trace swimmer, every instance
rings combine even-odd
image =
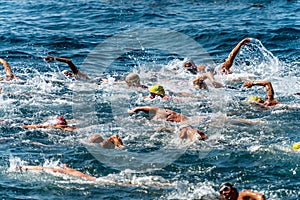
[[[265,200],[265,196],[264,195],[257,192],[249,191],[251,190],[246,190],[239,192],[238,191],[234,186],[233,188],[233,184],[229,183],[225,183],[220,186],[220,191],[219,189],[221,199],[224,200],[242,200],[246,199],[253,200]]]
[[[181,122],[189,120],[187,117],[179,113],[177,113],[169,109],[160,108],[152,106],[141,106],[143,107],[138,107],[134,108],[127,112],[130,114],[136,113],[140,111],[142,111],[148,113],[152,120],[164,120],[172,122]]]
[[[149,90],[150,92],[150,96],[144,98],[146,98],[153,99],[157,97],[160,97],[165,100],[171,100],[171,97],[167,95],[166,94],[166,93],[163,86],[159,84],[156,84],[152,86],[152,88],[151,86]]]
[[[292,149],[295,150],[299,150],[300,148],[300,142],[296,142],[298,143],[294,143],[292,146]]]
[[[11,68],[8,62],[5,60],[1,58],[0,59],[0,65],[1,63],[4,67],[4,69],[6,73],[6,81],[19,80],[19,78],[15,76],[11,69]]]
[[[233,64],[236,57],[240,49],[243,45],[247,45],[251,40],[250,38],[246,38],[242,40],[241,40],[230,53],[225,61],[218,70],[221,74],[230,74],[233,72],[229,70]],[[192,74],[202,73],[206,72],[208,67],[203,65],[198,65],[198,66],[192,61],[188,61],[184,63],[184,68]]]
[[[125,80],[126,84],[130,87],[133,87],[144,90],[144,89],[148,89],[148,86],[144,85],[143,86],[140,82],[140,78],[138,74],[134,73],[132,73],[128,74],[125,78]]]
[[[189,60],[190,61],[186,61],[183,66],[184,66],[184,70],[185,69],[189,72],[195,75],[195,74],[200,73],[206,72],[205,71],[207,67],[203,65],[199,65],[197,66],[193,61]]]
[[[148,86],[141,84],[139,75],[135,73],[131,73],[129,74],[125,77],[125,81],[116,81],[112,83],[115,84],[126,84],[128,87],[135,88],[138,90],[143,90],[148,89]],[[108,79],[101,79],[102,83],[109,83]]]
[[[256,125],[262,122],[255,121],[248,119],[231,118],[233,117],[222,116],[222,118],[216,117],[213,119],[207,116],[186,117],[185,115],[176,112],[169,109],[160,108],[153,106],[142,106],[140,107],[136,107],[128,111],[129,114],[133,114],[141,111],[144,112],[148,113],[149,116],[151,120],[165,120],[169,122],[183,123],[192,124],[203,123],[207,123],[207,121],[210,123],[216,123],[218,124],[220,120],[224,120],[230,123],[241,123],[251,125]]]
[[[160,97],[162,99],[166,100],[170,100],[181,101],[181,100],[172,96],[167,94],[166,94],[165,90],[163,86],[159,84],[156,84],[149,88],[150,95],[143,98],[148,99],[155,99],[156,97]],[[175,94],[181,96],[190,96],[190,94],[186,92],[179,92]],[[174,94],[176,93],[172,91],[167,91],[170,93]]]
[[[35,129],[39,128],[48,129],[59,129],[63,130],[72,131],[76,129],[76,127],[70,126],[67,123],[67,122],[64,117],[60,116],[57,116],[54,120],[50,120],[42,124],[30,125],[26,125],[22,126],[22,128],[27,129]]]
[[[97,179],[96,178],[71,168],[70,166],[66,164],[63,164],[59,167],[53,167],[35,166],[16,166],[16,169],[22,172],[27,171],[41,171],[59,173],[71,175],[77,177],[83,178],[84,179],[93,181]]]
[[[89,77],[85,74],[78,70],[78,69],[73,63],[70,59],[57,57],[50,56],[46,56],[45,59],[46,61],[51,62],[55,60],[55,61],[64,62],[62,63],[67,63],[70,68],[73,71],[71,72],[67,71],[63,71],[64,75],[67,77],[75,77],[77,79],[89,79]]]
[[[179,133],[179,137],[182,139],[187,139],[192,142],[196,140],[195,139],[201,140],[205,140],[207,137],[207,135],[198,129],[193,128],[190,126],[185,126],[181,128]]]
[[[279,101],[274,98],[274,91],[271,82],[267,81],[254,81],[248,80],[242,85],[245,87],[250,88],[255,85],[264,86],[266,90],[266,97],[265,95],[266,100],[265,101],[259,97],[254,97],[251,99],[260,105],[267,106],[274,106],[280,103]]]
[[[177,113],[169,109],[165,109],[152,106],[145,106],[143,107],[137,107],[129,111],[130,114],[135,113],[141,111],[149,113],[149,117],[151,115],[153,120],[165,120],[171,122],[178,122],[176,123],[187,121],[190,119],[179,113]],[[190,126],[184,126],[180,129],[179,133],[179,137],[182,139],[187,139],[191,141],[195,141],[195,137],[200,140],[204,140],[207,138],[206,134],[201,131],[197,129],[195,129]]]
[[[111,136],[107,139],[105,140],[98,134],[94,134],[89,140],[90,143],[94,143],[98,144],[102,147],[106,149],[114,149],[115,147],[120,148],[125,148],[125,147],[122,141],[119,136],[120,135],[114,134],[116,135]]]

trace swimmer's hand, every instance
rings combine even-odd
[[[46,56],[44,59],[45,61],[50,62],[54,61],[54,57],[52,56]]]
[[[15,80],[16,81],[21,80],[21,79],[17,77],[12,74],[8,75],[6,75],[6,81],[10,81]]]
[[[101,78],[100,82],[106,84],[110,83],[108,81],[108,79],[102,78]]]
[[[134,109],[128,110],[128,114],[132,114],[136,113],[136,108],[132,108]]]
[[[241,41],[241,45],[247,45],[251,40],[251,38],[246,38]]]
[[[215,88],[220,88],[224,86],[220,83],[215,81],[212,83]]]
[[[243,86],[249,88],[250,88],[254,85],[253,82],[254,81],[249,80],[245,82],[244,82]]]
[[[89,79],[89,77],[85,74],[79,71],[78,72],[76,75],[77,75],[78,78],[78,76],[85,79]]]

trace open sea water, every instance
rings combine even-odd
[[[0,2],[0,57],[9,62],[16,76],[23,80],[14,82],[0,81],[0,87],[3,91],[0,95],[0,189],[1,199],[204,199],[218,199],[219,185],[224,182],[234,183],[238,190],[248,189],[265,194],[267,200],[300,200],[300,152],[292,150],[292,145],[300,140],[300,96],[294,94],[300,91],[299,49],[300,33],[300,2],[296,0],[261,1],[257,0],[230,0],[184,1],[176,0],[154,1],[130,1],[86,0],[57,1],[12,0]],[[234,74],[228,78],[217,76],[217,80],[228,86],[224,88],[198,92],[192,88],[191,80],[196,77],[179,70],[185,60],[192,59],[198,64],[208,65],[213,69],[222,63],[236,44],[246,37],[252,38],[250,44],[242,47],[232,68]],[[177,136],[180,124],[148,120],[144,114],[128,115],[127,111],[133,107],[149,105],[173,109],[189,117],[205,116],[201,122],[192,121],[193,127],[203,130],[208,136],[207,140],[188,143],[179,140]],[[142,83],[150,86],[155,83],[162,83],[167,90],[190,93],[189,97],[181,97],[181,101],[147,101],[143,99],[147,91],[133,91],[124,85],[102,84],[100,78],[108,78],[109,82],[120,81],[131,71],[140,74]],[[283,104],[270,109],[259,108],[245,103],[245,99],[251,95],[266,96],[262,87],[242,88],[242,82],[228,81],[236,75],[246,77],[250,74],[253,80],[271,80],[277,99]],[[95,177],[97,181],[89,181],[75,177],[47,172],[20,172],[14,168],[18,165],[57,166],[65,162],[77,170]],[[25,130],[20,127],[25,124],[38,124],[56,115],[63,115],[70,124],[78,127],[77,131],[46,130]],[[88,144],[87,140],[93,133],[99,133],[105,138],[118,133],[128,148],[123,150],[104,150]],[[43,58],[48,55],[69,58],[83,72],[92,78],[88,81],[68,79],[61,72],[69,67],[64,63],[55,62],[47,63]],[[173,74],[174,68],[181,72]],[[5,77],[4,71],[0,76]]]

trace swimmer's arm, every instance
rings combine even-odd
[[[7,81],[14,80],[18,79],[19,78],[15,77],[8,62],[5,60],[1,58],[0,59],[0,65],[1,63],[4,67],[6,74],[6,79]]]
[[[144,106],[140,107],[136,107],[128,111],[128,113],[132,114],[137,112],[141,111],[149,113],[151,111],[156,111],[158,108],[151,106]]]
[[[266,88],[266,99],[273,100],[274,98],[274,92],[271,82],[267,81],[253,81],[249,80],[247,81],[242,85],[245,87],[250,88],[255,85],[257,85],[262,86]]]
[[[199,85],[203,84],[203,88],[207,88],[206,83],[205,85],[204,80],[208,78],[211,83],[212,83],[215,88],[219,88],[223,86],[221,83],[215,81],[215,79],[212,73],[211,72],[207,72],[205,73],[204,73],[197,77],[197,78],[193,80],[193,84],[198,90]]]
[[[193,84],[196,89],[206,89],[208,88],[206,83],[203,81],[207,78],[206,73],[205,73],[203,74],[202,74],[192,81]]]
[[[250,199],[259,200],[265,200],[265,196],[262,194],[248,190],[243,190],[245,191],[240,192],[237,200],[249,199],[250,197]]]
[[[219,88],[222,87],[222,84],[215,81],[213,74],[211,72],[207,72],[202,74],[197,78],[193,80],[193,82],[194,86],[197,82],[202,82],[206,79],[209,79],[211,83],[212,83],[215,88]]]
[[[22,171],[32,170],[43,171],[44,169],[44,167],[40,166],[17,166],[16,168]]]
[[[60,62],[67,63],[70,68],[74,74],[76,74],[80,71],[77,68],[70,59],[57,57],[50,56],[46,56],[45,59],[46,61],[50,62],[55,60]]]
[[[60,62],[67,63],[70,68],[75,75],[79,75],[86,79],[88,79],[88,76],[85,74],[79,71],[77,67],[75,65],[70,59],[57,57],[50,56],[46,56],[45,59],[46,61],[50,62],[55,60]]]
[[[76,130],[76,127],[65,125],[55,125],[49,128],[53,128],[60,129],[70,131]]]
[[[208,66],[202,65],[198,65],[197,67],[197,71],[200,72],[204,72],[207,67]]]
[[[241,123],[251,125],[255,125],[262,124],[263,122],[262,120],[256,121],[258,120],[245,119],[237,118],[233,118],[229,117],[225,119],[229,122],[236,123]]]
[[[124,85],[127,83],[124,81],[113,81],[113,84],[119,84],[122,85],[120,84]],[[109,80],[105,78],[103,78],[99,81],[102,83],[107,84],[109,83]]]
[[[57,172],[66,174],[82,178],[89,180],[96,180],[96,178],[83,173],[79,171],[73,169],[69,167],[67,167],[63,169],[57,168],[53,168],[45,167],[45,170],[49,170],[55,172],[55,173]]]
[[[76,129],[76,127],[69,126],[65,125],[56,125],[52,126],[46,125],[42,125],[36,124],[38,125],[26,125],[22,126],[22,128],[27,129],[32,129],[43,128],[47,129],[52,128],[58,129],[67,130],[71,131]]]
[[[244,39],[238,43],[234,49],[232,50],[228,56],[228,57],[224,63],[222,64],[221,69],[222,73],[227,74],[231,74],[230,68],[233,64],[235,58],[239,51],[241,47],[242,46],[248,43],[249,41],[250,43],[250,38],[246,38]]]
[[[76,176],[82,178],[84,178],[88,180],[96,180],[96,178],[83,173],[79,171],[73,169],[69,167],[65,167],[64,169],[59,168],[55,168],[39,166],[17,166],[17,169],[23,170],[27,171],[28,170],[45,171],[43,170],[51,171],[57,173],[62,173],[71,175]]]
[[[50,126],[46,125],[42,125],[36,124],[38,125],[25,125],[21,127],[25,129],[29,129],[44,128],[50,128]]]

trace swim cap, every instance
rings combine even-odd
[[[262,99],[258,96],[249,96],[246,100],[246,102],[250,103],[253,102],[261,103],[262,101]]]
[[[225,182],[227,183],[222,183],[220,186],[219,192],[221,193],[221,192],[227,188],[233,188],[234,184],[232,183]]]
[[[162,86],[158,84],[155,85],[154,85],[150,88],[150,92],[158,95],[164,95],[165,94],[165,90],[164,90],[163,86]]]
[[[62,116],[58,116],[56,119],[57,122],[56,125],[67,125],[67,123],[64,117]]]
[[[298,143],[293,144],[292,149],[295,150],[300,149],[300,142],[296,142]]]
[[[197,67],[193,61],[186,61],[184,64],[184,68],[188,70],[190,72],[194,74],[197,74]]]
[[[125,79],[125,82],[128,83],[133,83],[140,84],[140,78],[137,74],[133,73],[131,73],[127,75]]]

